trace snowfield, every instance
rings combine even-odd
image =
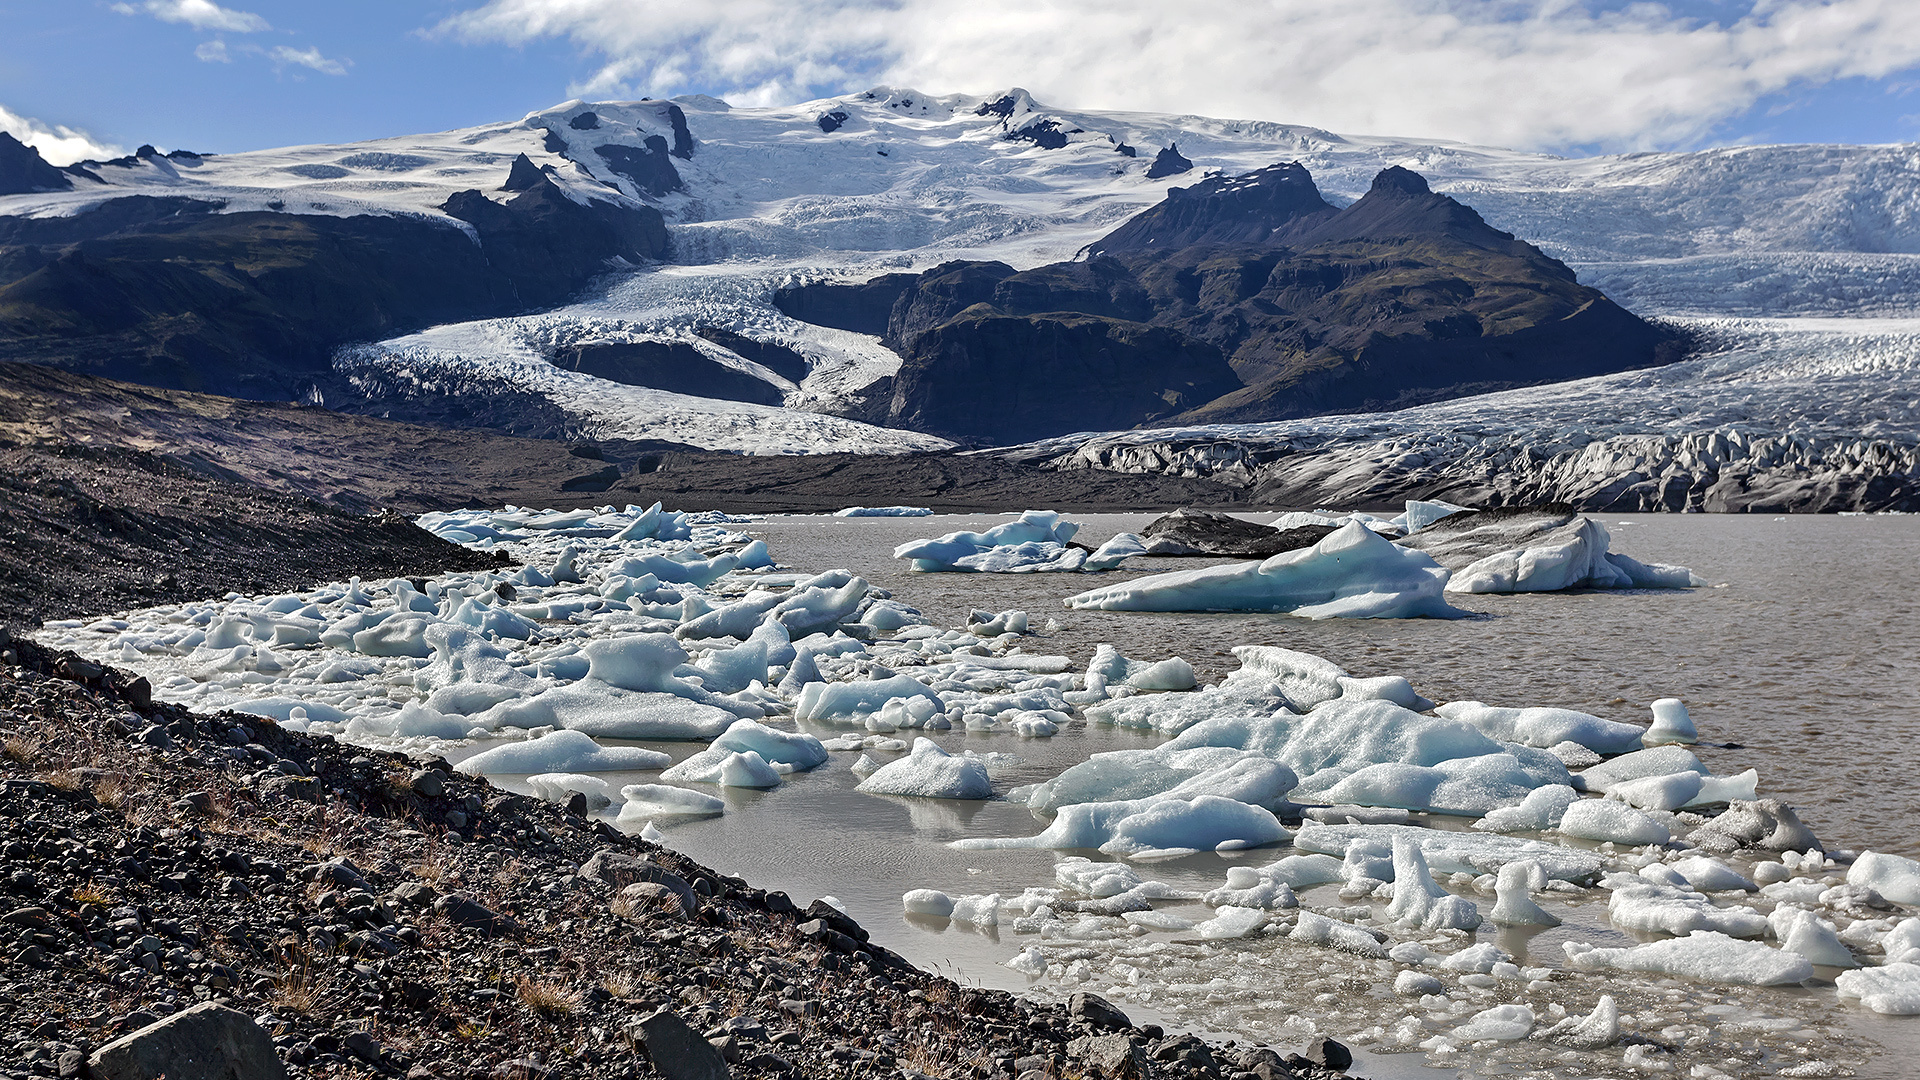
[[[1358,197],[1383,166],[1402,165],[1553,255],[1641,315],[1674,317],[1703,336],[1705,354],[1679,367],[1475,398],[1383,417],[1345,417],[1208,432],[1207,438],[1348,444],[1370,426],[1370,445],[1314,466],[1331,474],[1391,452],[1421,454],[1464,476],[1484,463],[1449,441],[1493,442],[1486,458],[1560,453],[1569,424],[1600,422],[1607,455],[1646,475],[1695,440],[1787,439],[1800,466],[1871,469],[1886,454],[1910,468],[1915,442],[1914,395],[1903,391],[1920,331],[1920,146],[1765,146],[1571,160],[1485,147],[1350,135],[1268,121],[1051,109],[1018,90],[983,97],[886,88],[779,108],[734,108],[709,97],[618,103],[569,102],[508,122],[430,135],[94,167],[104,183],[78,181],[74,192],[0,197],[0,214],[70,215],[112,197],[143,193],[220,200],[229,211],[275,208],[297,213],[427,215],[464,228],[437,208],[457,189],[497,190],[515,156],[524,153],[575,198],[658,205],[671,225],[675,266],[620,267],[574,303],[546,313],[448,326],[347,351],[347,364],[404,369],[430,360],[537,391],[605,437],[659,438],[755,453],[908,452],[944,443],[825,417],[900,363],[875,338],[798,323],[771,306],[772,291],[790,280],[856,280],[960,258],[1003,260],[1021,268],[1067,258],[1129,216],[1210,170],[1237,172],[1298,159],[1336,203]],[[577,341],[680,339],[712,325],[792,348],[808,359],[809,373],[797,386],[763,371],[789,411],[631,391],[587,377],[556,377],[546,359]],[[676,139],[675,107],[691,137],[690,156],[670,159],[684,189],[651,196],[594,150],[602,144]],[[1158,149],[1176,144],[1196,170],[1154,181],[1144,176]],[[1083,461],[1105,458],[1109,441],[1084,440]],[[1156,468],[1199,469],[1184,450]],[[1411,440],[1402,448],[1378,434],[1389,428]]]

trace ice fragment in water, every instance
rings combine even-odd
[[[1396,922],[1421,926],[1426,929],[1474,929],[1480,924],[1481,918],[1475,905],[1463,898],[1450,895],[1433,880],[1421,849],[1409,836],[1402,834],[1394,837],[1392,843],[1394,878],[1393,899],[1387,911],[1388,917]]]
[[[623,787],[621,793],[624,802],[619,815],[621,822],[642,821],[654,818],[678,816],[709,816],[725,813],[725,801],[713,796],[670,785],[658,784],[636,784]]]
[[[1441,716],[1470,723],[1494,739],[1550,749],[1563,742],[1572,742],[1603,754],[1619,754],[1640,749],[1643,732],[1641,728],[1566,709],[1542,707],[1514,708],[1489,706],[1477,701],[1455,701],[1440,706],[1435,710]]]
[[[1020,973],[1035,977],[1044,975],[1048,965],[1041,949],[1037,946],[1031,946],[1004,963],[1006,966]]]
[[[1288,935],[1291,940],[1305,944],[1322,946],[1373,958],[1386,958],[1388,949],[1380,941],[1367,931],[1303,909],[1299,914],[1294,928]]]
[[[1847,879],[1849,884],[1870,886],[1886,899],[1901,904],[1920,907],[1920,862],[1892,854],[1869,851],[1862,852],[1848,870]]]
[[[756,752],[750,750],[743,753],[720,748],[710,748],[688,758],[664,772],[661,778],[669,781],[709,783],[727,787],[760,788],[777,787],[782,781],[782,775]]]
[[[1508,1004],[1493,1007],[1475,1014],[1468,1023],[1454,1030],[1453,1037],[1461,1042],[1492,1041],[1512,1041],[1525,1038],[1533,1029],[1535,1018],[1531,1010],[1522,1005]]]
[[[1893,1015],[1920,1015],[1920,963],[1890,963],[1882,967],[1842,972],[1836,979],[1837,991],[1841,997],[1860,1000],[1861,1004],[1877,1013]]]
[[[1695,931],[1691,936],[1622,948],[1598,948],[1585,943],[1568,941],[1562,944],[1572,966],[1581,970],[1613,970],[1665,974],[1708,983],[1766,986],[1798,984],[1814,975],[1812,964],[1800,955],[1777,950],[1758,942],[1742,941],[1715,931]]]
[[[1645,746],[1673,744],[1692,744],[1697,742],[1695,727],[1683,702],[1677,698],[1662,698],[1653,702],[1651,707],[1655,720],[1643,739]]]
[[[1228,939],[1244,937],[1258,930],[1266,924],[1268,917],[1266,911],[1256,908],[1227,906],[1217,909],[1214,918],[1197,924],[1195,930],[1200,937],[1208,939]]]
[[[1537,863],[1521,861],[1506,864],[1498,872],[1496,886],[1496,903],[1490,917],[1493,922],[1500,925],[1529,925],[1552,926],[1559,925],[1561,920],[1535,903],[1529,895],[1530,884],[1535,875],[1544,876]]]
[[[856,789],[865,793],[952,799],[985,799],[992,797],[992,787],[985,764],[978,759],[949,755],[930,739],[917,737],[908,756],[883,765],[864,780]]]
[[[954,909],[954,901],[947,895],[938,891],[929,889],[918,889],[903,894],[903,907],[906,913],[945,917],[951,916]]]
[[[664,753],[637,747],[603,747],[585,734],[574,731],[555,731],[529,741],[499,745],[462,760],[456,767],[459,771],[474,775],[498,775],[567,772],[574,773],[663,769],[672,759]]]
[[[1565,810],[1579,799],[1579,795],[1570,785],[1552,784],[1533,789],[1518,805],[1498,808],[1490,811],[1474,824],[1475,829],[1500,833],[1528,831],[1545,831],[1557,827]]]
[[[1644,813],[1622,803],[1587,799],[1571,804],[1563,814],[1558,831],[1564,835],[1601,842],[1609,842],[1634,846],[1666,843],[1672,838],[1667,828]]]

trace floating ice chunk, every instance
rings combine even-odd
[[[1009,633],[1023,635],[1029,633],[1029,616],[1025,611],[1009,610],[996,613],[977,610],[969,613],[966,629],[975,636],[989,638]]]
[[[1920,906],[1920,862],[1895,855],[1870,851],[1861,853],[1849,869],[1846,880],[1849,884],[1870,886],[1886,899],[1900,904]]]
[[[785,626],[776,619],[763,622],[742,644],[733,648],[711,652],[695,666],[706,689],[722,693],[734,693],[745,689],[753,682],[767,683],[770,666],[789,664],[795,659],[796,653]]]
[[[1581,798],[1570,785],[1554,784],[1535,788],[1518,805],[1497,808],[1488,812],[1482,819],[1474,823],[1473,828],[1491,832],[1504,833],[1528,831],[1545,831],[1557,827],[1566,809]]]
[[[883,634],[890,634],[910,626],[927,625],[930,621],[918,610],[893,600],[876,600],[861,613],[860,623]]]
[[[895,548],[894,557],[912,560],[912,569],[924,572],[946,572],[969,569],[958,565],[962,559],[1003,547],[1016,547],[1023,544],[1051,544],[1064,547],[1078,530],[1077,524],[1061,522],[1059,514],[1045,511],[1026,511],[1016,520],[998,525],[984,532],[954,532],[938,538],[912,541]]]
[[[1202,795],[1189,799],[1163,798],[1116,802],[1087,803],[1065,806],[1047,828],[1035,836],[1010,838],[971,838],[953,842],[953,847],[964,850],[1023,848],[1069,849],[1089,848],[1130,858],[1159,857],[1209,850],[1233,850],[1280,842],[1289,835],[1272,813],[1260,807],[1216,796]]]
[[[474,718],[482,725],[528,727],[557,726],[601,738],[677,740],[708,740],[716,737],[739,719],[734,713],[716,706],[697,702],[672,694],[635,692],[620,689],[595,679],[587,679],[547,690],[528,698],[505,701]]]
[[[1673,744],[1692,744],[1697,742],[1696,730],[1683,702],[1677,698],[1662,698],[1651,703],[1654,721],[1643,740],[1646,746]]]
[[[1666,827],[1644,813],[1622,803],[1588,799],[1575,802],[1566,809],[1557,828],[1561,834],[1595,841],[1629,845],[1666,844],[1672,837]]]
[[[1343,675],[1337,679],[1341,697],[1353,700],[1379,699],[1389,701],[1404,708],[1419,712],[1434,708],[1434,702],[1419,695],[1404,676],[1382,676],[1366,678],[1355,678]]]
[[[426,639],[427,628],[439,621],[430,617],[419,615],[389,617],[370,627],[352,635],[352,649],[367,656],[427,658],[432,653]]]
[[[900,698],[926,698],[938,705],[941,699],[931,688],[910,676],[901,674],[886,679],[845,683],[810,682],[803,687],[793,707],[793,714],[796,720],[848,719],[879,712],[886,703]]]
[[[1329,660],[1308,653],[1273,646],[1243,645],[1230,649],[1242,667],[1231,677],[1252,682],[1276,683],[1288,701],[1303,712],[1345,695],[1347,685],[1342,682],[1350,674]]]
[[[1682,859],[1672,864],[1671,869],[1683,878],[1690,887],[1703,893],[1735,890],[1756,891],[1759,886],[1723,863],[1709,857],[1696,855]]]
[[[1085,706],[1083,713],[1089,721],[1127,728],[1177,734],[1203,721],[1222,716],[1243,717],[1269,715],[1286,710],[1289,704],[1273,684],[1254,679],[1229,678],[1224,683],[1188,693],[1179,692],[1133,696]]]
[[[1092,554],[1088,556],[1081,568],[1093,572],[1116,569],[1128,558],[1146,553],[1146,544],[1139,535],[1123,532],[1117,534],[1104,543]]]
[[[1647,564],[1609,552],[1610,536],[1603,524],[1583,517],[1540,536],[1530,546],[1489,555],[1460,570],[1447,585],[1447,591],[1459,593],[1503,593],[1562,590],[1576,588],[1685,588],[1707,584],[1686,568]]]
[[[1715,931],[1697,931],[1686,937],[1621,948],[1598,948],[1582,942],[1563,942],[1562,946],[1573,968],[1590,971],[1607,969],[1664,974],[1711,983],[1765,986],[1798,984],[1814,975],[1811,963],[1799,954],[1780,951],[1755,941],[1743,941]]]
[[[1758,773],[1750,769],[1731,777],[1713,777],[1694,772],[1684,772],[1641,778],[1611,785],[1605,796],[1645,810],[1671,811],[1682,808],[1753,800],[1756,796]]]
[[[1882,967],[1843,972],[1835,979],[1839,996],[1858,1000],[1867,1008],[1878,1013],[1890,1015],[1920,1015],[1920,963],[1888,963]]]
[[[1619,756],[1578,773],[1576,786],[1588,791],[1604,793],[1616,784],[1653,776],[1661,776],[1688,770],[1705,775],[1710,772],[1692,752],[1680,746],[1668,746],[1640,750]]]
[[[722,748],[710,748],[693,755],[662,773],[663,780],[714,784],[727,787],[770,788],[779,786],[783,776],[755,751],[738,752]]]
[[[1774,799],[1758,799],[1751,801],[1733,800],[1726,811],[1694,830],[1688,839],[1695,845],[1710,851],[1729,852],[1746,847],[1758,847],[1769,851],[1791,852],[1798,851],[1817,852],[1822,850],[1821,842],[1797,816],[1793,809]]]
[[[346,723],[350,718],[348,713],[333,706],[291,697],[267,697],[238,702],[230,706],[232,711],[271,718],[282,723],[290,722],[294,709],[304,710],[307,722]]]
[[[1039,946],[1030,946],[1003,964],[1015,971],[1034,977],[1044,976],[1047,969],[1047,962],[1043,953]]]
[[[1334,802],[1474,816],[1519,803],[1540,784],[1540,779],[1511,751],[1470,757],[1454,758],[1429,767],[1393,761],[1366,766],[1340,780],[1337,784],[1317,793],[1318,797]],[[1302,790],[1307,793],[1321,782],[1319,777],[1312,777]]]
[[[561,730],[526,741],[499,745],[467,758],[455,765],[457,770],[472,775],[499,775],[568,772],[580,773],[663,769],[672,759],[662,752],[636,747],[604,747],[581,732]]]
[[[1538,841],[1503,836],[1435,830],[1414,826],[1380,825],[1318,825],[1301,829],[1294,837],[1295,849],[1345,858],[1352,846],[1389,852],[1393,839],[1402,834],[1418,843],[1431,870],[1443,873],[1493,873],[1509,862],[1529,860],[1537,862],[1550,880],[1585,882],[1596,879],[1604,863],[1598,854]]]
[[[916,738],[908,756],[883,765],[859,784],[857,790],[868,793],[933,798],[962,799],[986,799],[992,796],[991,784],[985,764],[977,759],[950,755],[930,739]]]
[[[640,822],[662,817],[685,816],[710,816],[725,813],[725,802],[714,796],[666,784],[635,784],[623,787],[620,792],[624,801],[618,819],[623,822]]]
[[[1511,963],[1513,956],[1491,942],[1481,942],[1461,949],[1438,960],[1436,965],[1445,970],[1473,974],[1490,974],[1501,965]]]
[[[840,509],[833,512],[833,516],[845,518],[876,517],[915,517],[930,516],[934,513],[931,508],[908,506],[896,506],[874,507],[854,506]]]
[[[773,728],[753,720],[743,719],[735,722],[713,740],[712,748],[755,753],[767,762],[788,765],[798,771],[810,770],[826,763],[829,757],[828,751],[817,737],[804,733],[792,733]]]
[[[1046,813],[1071,804],[1142,799],[1162,795],[1185,798],[1203,794],[1216,795],[1270,808],[1284,801],[1299,779],[1290,767],[1256,752],[1211,747],[1169,751],[1165,747],[1146,750],[1128,750],[1097,753],[1053,778],[1036,785],[1028,795],[1028,807]]]
[[[1537,863],[1523,861],[1510,863],[1499,869],[1496,884],[1496,904],[1489,918],[1498,925],[1526,925],[1555,926],[1560,924],[1561,920],[1535,903],[1529,895],[1530,883],[1536,874],[1545,878]]]
[[[1384,959],[1388,953],[1387,947],[1366,930],[1303,909],[1298,915],[1294,928],[1288,935],[1291,940],[1305,944],[1327,947],[1365,957]]]
[[[1832,924],[1809,911],[1800,910],[1796,913],[1789,931],[1781,940],[1783,949],[1805,956],[1813,964],[1830,967],[1851,968],[1859,966],[1852,953],[1840,939]]]
[[[1533,1029],[1535,1021],[1534,1013],[1524,1005],[1508,1004],[1493,1007],[1475,1014],[1468,1022],[1454,1030],[1453,1037],[1460,1042],[1513,1041],[1526,1038]]]
[[[1055,878],[1063,886],[1096,899],[1101,899],[1125,893],[1142,885],[1144,881],[1132,868],[1119,863],[1098,862],[1082,857],[1074,856],[1061,859],[1055,866]]]
[[[1592,1012],[1584,1016],[1570,1015],[1548,1029],[1537,1033],[1534,1038],[1551,1039],[1580,1050],[1594,1050],[1613,1045],[1619,1040],[1619,1010],[1612,995],[1601,995]],[[1695,1075],[1701,1080],[1705,1080],[1696,1070]]]
[[[1121,917],[1129,924],[1153,931],[1181,932],[1193,929],[1197,924],[1195,920],[1167,912],[1148,909],[1143,911],[1131,911],[1123,912]]]
[[[1217,909],[1214,918],[1198,923],[1194,928],[1200,937],[1207,939],[1231,939],[1245,937],[1266,925],[1268,918],[1267,911],[1257,908],[1226,906]]]
[[[384,713],[360,713],[349,720],[342,733],[345,738],[356,741],[372,738],[403,738],[420,737],[451,740],[462,739],[479,727],[472,719],[461,716],[450,716],[408,700],[396,711]]]
[[[1343,879],[1343,863],[1326,855],[1289,855],[1263,867],[1234,866],[1228,868],[1225,886],[1206,893],[1202,901],[1216,907],[1229,905],[1274,910],[1298,906],[1293,891],[1338,881]]]
[[[1479,926],[1482,921],[1476,906],[1472,902],[1448,893],[1433,880],[1420,846],[1405,833],[1393,837],[1393,856],[1394,880],[1393,899],[1387,911],[1387,916],[1395,922],[1420,926],[1428,930],[1449,929],[1471,930]]]
[[[1406,500],[1404,513],[1398,519],[1407,534],[1418,532],[1440,519],[1469,508],[1437,500]]]
[[[1609,901],[1609,921],[1621,929],[1682,935],[1698,930],[1716,931],[1735,937],[1749,938],[1762,936],[1768,928],[1767,918],[1750,908],[1742,906],[1726,908],[1717,907],[1704,895],[1687,889],[1648,882],[1641,884],[1624,884],[1613,888]],[[1609,878],[1610,884],[1620,878]],[[1640,880],[1627,876],[1628,881]]]
[[[864,778],[881,769],[881,764],[868,755],[863,753],[854,763],[851,767],[851,771]]]
[[[1905,962],[1920,964],[1920,918],[1908,918],[1899,923],[1882,938],[1880,943],[1888,963]]]
[[[956,921],[971,923],[978,926],[997,926],[1003,897],[999,894],[987,894],[953,898],[950,917]]]
[[[1494,739],[1548,749],[1562,742],[1573,742],[1604,754],[1618,754],[1640,749],[1643,731],[1639,728],[1568,709],[1542,707],[1508,708],[1489,706],[1477,701],[1454,701],[1438,707],[1436,711],[1441,716],[1470,723]]]
[[[526,776],[526,782],[536,796],[547,802],[567,803],[574,793],[583,794],[589,811],[603,809],[611,805],[610,786],[604,778],[579,773],[553,772]]]
[[[902,897],[904,912],[911,914],[920,914],[938,917],[950,917],[954,909],[954,900],[942,892],[929,889],[919,889],[906,892]]]
[[[1393,986],[1394,993],[1403,996],[1415,997],[1443,993],[1444,985],[1440,979],[1416,970],[1404,969],[1397,974]]]
[[[1142,611],[1280,611],[1310,618],[1360,618],[1461,617],[1441,596],[1448,573],[1423,552],[1398,547],[1356,522],[1341,527],[1311,547],[1285,552],[1258,563],[1242,562],[1140,578],[1080,594],[1065,601],[1069,608]]]

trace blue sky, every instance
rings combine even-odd
[[[1298,0],[1184,0],[1174,21],[1164,0],[917,0],[675,0],[335,0],[324,4],[250,0],[0,0],[0,124],[61,158],[80,146],[127,149],[144,142],[214,152],[432,131],[509,118],[570,98],[711,93],[744,104],[783,103],[891,82],[933,92],[981,92],[1017,84],[1060,106],[1185,111],[1313,124],[1350,132],[1450,138],[1571,153],[1768,141],[1890,142],[1920,139],[1920,2],[1884,0],[1690,0],[1666,5],[1600,0],[1351,0],[1337,5]]]

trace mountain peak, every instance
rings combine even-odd
[[[0,195],[62,190],[72,188],[72,180],[59,170],[49,164],[34,147],[22,143],[9,133],[0,132]]]
[[[1431,189],[1425,178],[1418,173],[1400,166],[1390,166],[1377,174],[1369,193],[1398,193],[1408,195],[1431,195]]]
[[[1321,195],[1308,170],[1298,162],[1283,162],[1240,175],[1208,177],[1189,187],[1170,189],[1164,201],[1137,215],[1086,249],[1096,255],[1149,250],[1168,251],[1201,243],[1228,244],[1263,244],[1282,231],[1290,231],[1335,210]]]

